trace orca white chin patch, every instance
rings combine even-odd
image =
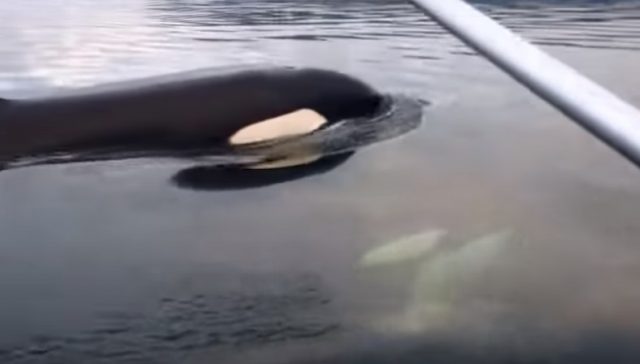
[[[314,110],[308,109],[301,109],[296,111],[273,118],[257,122],[241,129],[231,136],[228,141],[230,145],[243,145],[299,136],[305,135],[314,132],[328,122],[326,118]]]
[[[265,162],[252,165],[245,168],[250,169],[256,169],[260,170],[273,169],[279,169],[292,167],[310,164],[319,160],[322,157],[319,155],[302,155],[302,156],[287,158],[269,162]]]

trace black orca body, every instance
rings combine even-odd
[[[45,97],[12,100],[0,99],[0,165],[19,159],[53,154],[104,151],[140,151],[151,150],[167,152],[189,150],[227,144],[230,136],[248,125],[302,109],[312,109],[327,119],[328,125],[344,119],[367,117],[375,113],[383,98],[381,94],[361,81],[336,72],[313,69],[276,68],[247,70],[192,72],[64,92]]]

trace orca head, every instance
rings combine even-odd
[[[266,83],[276,85],[269,97],[277,97],[278,101],[273,106],[287,105],[286,111],[272,117],[247,124],[234,132],[228,139],[228,143],[232,146],[241,148],[262,143],[270,143],[303,136],[345,120],[372,117],[379,112],[384,96],[362,81],[338,72],[316,69],[302,69],[288,68],[267,73],[268,77],[277,82],[270,83],[265,79]],[[311,163],[321,158],[308,150],[308,155],[299,155],[286,161],[280,160],[260,164],[253,167],[262,169],[283,168]]]

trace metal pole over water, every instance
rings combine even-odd
[[[410,0],[434,20],[534,92],[640,167],[640,111],[607,90],[525,40],[462,0]]]

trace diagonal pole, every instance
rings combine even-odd
[[[525,40],[462,0],[410,0],[433,19],[468,45],[483,55],[539,96],[553,105],[569,117],[640,167],[640,111],[607,90]]]

